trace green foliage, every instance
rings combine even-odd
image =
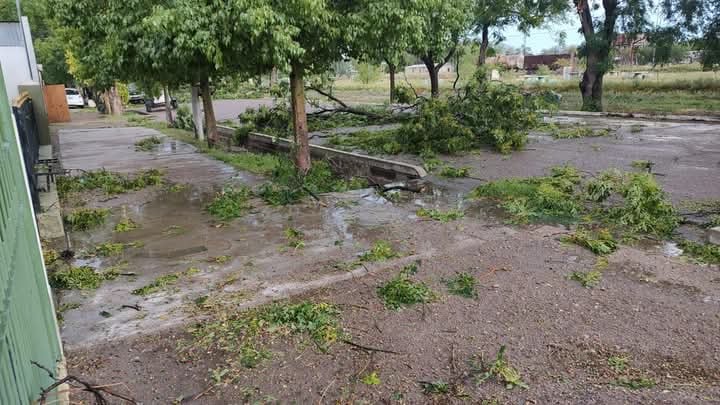
[[[496,359],[491,363],[489,367],[483,367],[482,373],[478,377],[478,383],[482,383],[491,378],[494,378],[505,385],[506,389],[512,389],[516,387],[527,389],[529,387],[523,381],[518,371],[510,365],[505,355],[506,348],[503,344],[498,352]]]
[[[454,277],[447,280],[446,283],[449,292],[453,294],[462,296],[468,298],[476,298],[477,294],[476,289],[477,281],[470,273],[458,272]]]
[[[206,209],[210,214],[219,219],[225,221],[240,217],[251,208],[248,201],[252,194],[251,190],[244,186],[239,187],[227,187],[217,194],[215,198],[211,203],[207,205]]]
[[[337,319],[339,312],[334,306],[326,303],[319,303],[303,302],[298,304],[272,305],[263,313],[261,317],[272,325],[286,329],[293,334],[300,334],[304,333],[308,334],[319,347],[325,349],[339,338],[340,332],[339,325]]]
[[[625,200],[621,207],[612,210],[611,213],[619,224],[629,227],[633,232],[646,233],[662,236],[669,235],[676,227],[678,223],[678,218],[674,209],[664,193],[651,174],[647,173],[631,173],[626,175],[625,181],[620,186],[619,192]]]
[[[60,198],[65,198],[72,193],[81,191],[101,189],[108,194],[118,194],[142,189],[149,186],[154,186],[161,185],[163,173],[159,170],[155,169],[151,169],[137,172],[134,176],[125,176],[102,169],[98,171],[93,171],[87,172],[80,176],[70,177],[59,177],[57,181],[57,188]]]
[[[420,382],[424,394],[429,395],[441,395],[450,393],[451,387],[447,382],[442,381],[438,380],[439,381],[427,382]]]
[[[259,194],[267,203],[274,205],[284,205],[296,203],[306,196],[332,192],[342,192],[352,189],[363,188],[368,185],[363,179],[353,178],[347,180],[335,175],[327,161],[318,161],[313,164],[309,172],[303,175],[289,159],[281,159],[273,171],[271,182],[264,184],[261,188]]]
[[[470,173],[470,168],[467,167],[457,168],[450,166],[444,166],[438,174],[442,177],[453,178],[461,178],[468,177]]]
[[[683,249],[683,253],[688,256],[701,263],[710,264],[720,264],[720,246],[711,244],[702,244],[686,240],[684,240],[679,243],[679,247]]]
[[[621,377],[616,380],[616,384],[633,390],[638,389],[652,388],[657,384],[653,379],[649,378],[641,377],[630,378],[626,377]]]
[[[360,261],[365,262],[374,262],[385,261],[394,258],[398,257],[399,255],[392,247],[387,241],[381,240],[377,240],[374,244],[371,249],[360,256]]]
[[[367,374],[360,380],[365,384],[371,386],[380,385],[381,381],[376,371],[372,372]]]
[[[130,218],[125,218],[118,223],[117,223],[115,227],[114,228],[114,232],[117,233],[122,233],[131,231],[136,229],[140,226]]]
[[[158,277],[150,283],[142,287],[135,289],[130,293],[134,295],[145,296],[153,294],[164,289],[169,286],[173,285],[183,278],[192,276],[198,273],[199,269],[192,267],[183,272],[170,273]]]
[[[156,136],[152,136],[150,137],[144,138],[136,142],[135,143],[135,151],[151,151],[158,145],[163,142]]]
[[[378,66],[367,63],[357,63],[357,72],[358,78],[363,84],[367,84],[376,81],[380,76],[381,72]]]
[[[397,139],[397,130],[384,130],[380,131],[359,131],[348,134],[339,134],[331,136],[328,140],[328,144],[338,149],[347,150],[361,149],[371,154],[388,154],[392,155],[401,153],[404,149],[403,145]]]
[[[405,267],[398,275],[378,288],[377,291],[379,296],[383,301],[386,307],[392,309],[399,309],[406,306],[422,303],[428,303],[434,299],[435,295],[429,287],[421,282],[415,282],[410,279],[410,275],[417,270],[416,264]]]
[[[303,248],[305,246],[304,237],[304,233],[297,229],[290,227],[285,229],[285,234],[288,241],[288,246],[297,249]]]
[[[432,99],[420,104],[417,117],[410,122],[403,125],[398,133],[397,141],[406,151],[417,154],[429,152],[451,154],[470,149],[474,143],[474,138],[472,130],[461,123],[456,116],[453,108],[448,101]]]
[[[105,242],[95,247],[95,254],[107,257],[112,256],[116,256],[121,255],[125,248],[125,244],[121,243]]]
[[[417,97],[410,87],[406,86],[397,86],[395,89],[395,102],[402,104],[410,104],[414,102],[417,98]]]
[[[601,281],[602,277],[602,273],[598,270],[591,270],[593,271],[581,272],[576,271],[570,274],[569,279],[575,281],[576,281],[586,288],[591,288],[596,286]]]
[[[180,105],[176,111],[175,123],[175,127],[179,129],[190,131],[194,131],[195,127],[190,109],[187,105],[183,104],[184,105]]]
[[[619,373],[624,372],[629,365],[629,361],[628,357],[624,356],[612,356],[608,358],[608,365],[614,372]]]
[[[424,208],[422,208],[416,211],[416,215],[419,217],[428,218],[445,223],[456,220],[461,219],[465,214],[460,210],[455,209],[451,209],[446,211],[442,211],[437,209],[432,209],[428,210]]]
[[[587,229],[579,228],[571,235],[563,238],[563,241],[576,244],[586,248],[598,255],[607,255],[615,251],[617,247],[617,243],[608,229]]]
[[[97,272],[91,267],[85,265],[80,267],[70,267],[50,272],[48,276],[50,285],[54,288],[63,289],[72,289],[89,290],[99,288],[103,281],[114,279],[117,275],[112,272],[102,273]]]
[[[209,156],[226,163],[237,169],[263,175],[271,175],[275,169],[279,164],[282,158],[272,154],[244,152],[237,153],[233,152],[228,152],[218,149],[209,149],[207,152]]]
[[[105,209],[94,209],[80,208],[63,217],[63,221],[70,230],[77,231],[86,231],[103,224],[109,214],[109,210]]]
[[[594,130],[591,127],[579,124],[567,125],[562,125],[562,126],[552,123],[547,124],[541,124],[535,129],[540,132],[548,132],[556,139],[574,139],[586,137],[595,137],[606,136],[610,133],[608,129]]]
[[[261,106],[257,109],[249,108],[238,116],[241,123],[245,128],[242,132],[261,131],[267,134],[285,137],[289,135],[291,131],[291,114],[287,107],[283,103],[273,107]]]

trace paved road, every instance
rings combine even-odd
[[[237,119],[238,115],[249,108],[257,108],[264,105],[269,106],[273,105],[273,98],[262,98],[260,99],[247,99],[225,100],[213,100],[213,106],[215,111],[216,119],[219,122],[227,120],[233,120]],[[157,108],[151,114],[161,120],[165,120],[165,112],[163,108]],[[144,111],[144,107],[138,107],[133,109]]]

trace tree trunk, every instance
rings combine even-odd
[[[108,93],[110,114],[117,116],[122,115],[123,111],[122,101],[117,91],[117,86],[112,86]]]
[[[487,51],[489,44],[489,26],[483,26],[482,33],[482,38],[480,47],[480,51],[478,61],[478,66],[482,66],[486,63]]]
[[[433,65],[428,67],[428,72],[430,77],[431,87],[431,94],[432,98],[438,98],[440,93],[439,88],[439,69]]]
[[[112,113],[112,108],[110,98],[109,91],[104,91],[100,94],[100,98],[102,101],[103,106],[101,112],[104,114],[108,114],[108,115]]]
[[[171,98],[168,86],[163,86],[163,92],[165,103],[166,119],[168,127],[175,127],[175,121],[173,116]]]
[[[396,85],[395,81],[396,77],[396,67],[395,65],[388,62],[389,77],[390,83],[390,102],[391,104],[395,102],[396,100]]]
[[[217,126],[212,101],[211,92],[208,79],[201,80],[200,86],[201,94],[203,102],[203,106],[205,114],[205,118],[207,130],[207,135],[208,145],[212,146],[218,141]]]
[[[596,70],[595,65],[590,63],[590,58],[588,55],[588,66],[584,73],[580,85],[580,89],[583,101],[581,109],[584,111],[602,111],[603,76],[605,74]]]
[[[198,86],[192,84],[191,89],[191,106],[196,138],[201,141],[205,139],[204,128],[204,122],[202,110],[199,98],[200,90]]]
[[[270,79],[270,86],[272,87],[278,84],[278,72],[276,67],[273,67],[271,72]]]
[[[302,173],[306,173],[310,170],[311,166],[310,152],[308,134],[307,117],[305,107],[305,102],[303,72],[302,67],[293,64],[290,76],[291,98],[291,104],[293,116],[294,138],[296,151],[295,161],[298,168]]]

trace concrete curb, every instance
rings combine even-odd
[[[392,181],[418,179],[426,177],[427,173],[424,168],[411,164],[343,151],[318,145],[310,145],[311,156],[318,159],[328,159],[337,167],[345,173],[355,176],[379,178]],[[264,152],[289,152],[292,147],[293,142],[289,140],[254,132],[249,134],[244,146],[249,150]],[[218,126],[218,130],[226,139],[234,137],[235,129],[223,126]]]
[[[720,124],[720,117],[683,115],[676,115],[670,114],[664,115],[660,115],[640,113],[603,112],[571,111],[562,110],[555,112],[545,110],[541,113],[548,115],[588,117],[613,118],[634,119],[658,121],[685,122],[695,122],[711,124]]]
[[[39,193],[40,207],[40,211],[36,213],[36,218],[38,225],[39,231],[43,239],[52,239],[64,237],[64,227],[62,219],[60,202],[55,183],[50,183],[49,190]],[[51,145],[44,145],[40,147],[40,159],[50,159],[53,155]]]

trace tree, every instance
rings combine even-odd
[[[388,69],[390,85],[390,99],[391,103],[395,101],[395,77],[398,68],[402,67],[405,53],[410,45],[418,40],[419,28],[422,22],[419,14],[411,12],[413,5],[400,0],[363,0],[357,13],[353,16],[357,32],[353,42],[353,49],[357,52],[360,59],[376,63],[385,62]]]
[[[697,50],[701,50],[701,61],[704,70],[711,70],[716,71],[720,63],[720,0],[676,0],[664,3],[666,18],[679,29],[681,29],[686,38],[691,38]]]
[[[565,13],[567,9],[567,3],[563,0],[517,1],[512,0],[473,0],[472,12],[473,16],[472,28],[475,33],[481,36],[480,49],[478,60],[478,65],[484,65],[489,45],[489,36],[492,29],[499,31],[510,25],[517,25],[521,32],[527,33],[530,28],[538,27],[549,18]],[[564,41],[565,37],[560,35],[560,40]],[[500,36],[497,31],[496,35]]]
[[[441,68],[452,59],[463,36],[467,33],[470,23],[470,0],[423,0],[415,2],[415,6],[411,9],[419,23],[419,36],[410,44],[409,51],[420,58],[428,70],[431,86],[431,93],[433,98],[439,97],[439,73]]]

